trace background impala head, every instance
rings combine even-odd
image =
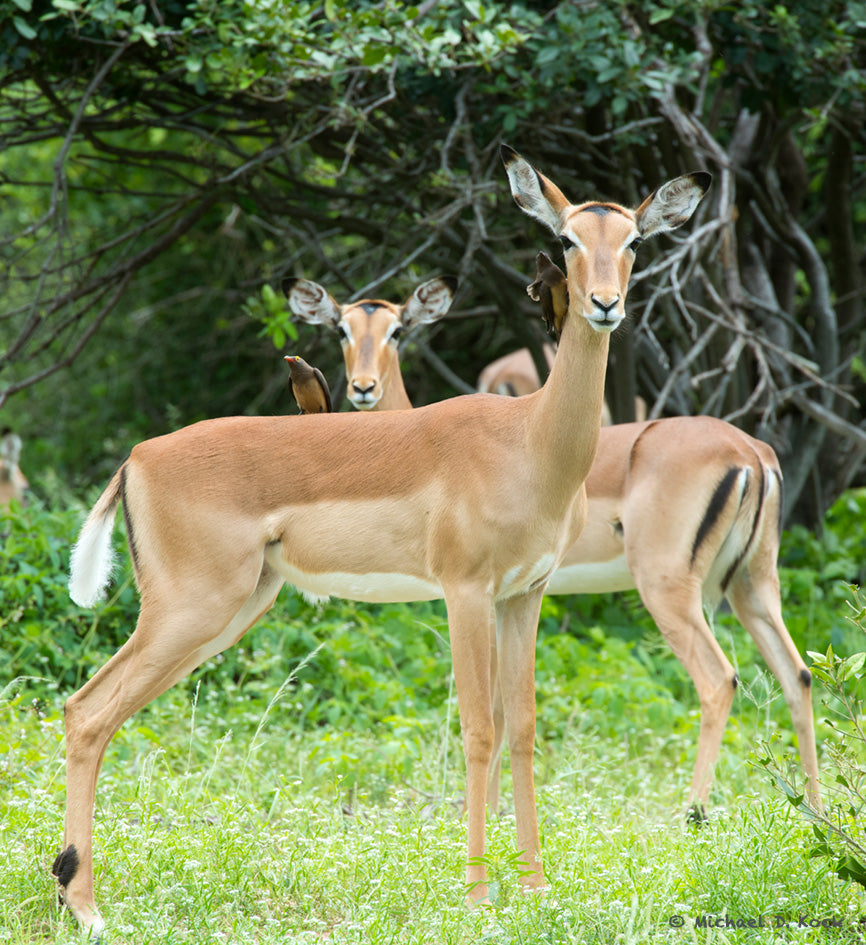
[[[679,227],[689,219],[710,185],[711,175],[703,171],[676,178],[664,184],[651,194],[633,211],[617,204],[604,202],[570,203],[556,185],[537,171],[508,145],[501,145],[501,153],[515,202],[526,213],[543,223],[559,238],[564,250],[572,314],[582,314],[597,331],[612,332],[625,317],[625,300],[636,251],[641,242],[650,236]]]
[[[340,306],[328,292],[316,283],[303,279],[285,279],[283,289],[293,314],[307,323],[331,325],[338,332],[343,349],[347,382],[347,397],[357,409],[366,410],[406,409],[412,406],[403,384],[399,363],[398,345],[401,334],[418,326],[436,321],[448,312],[457,284],[453,277],[439,277],[419,285],[403,305],[380,300],[367,299]]]

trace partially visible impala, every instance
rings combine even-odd
[[[811,677],[783,622],[777,567],[783,477],[773,448],[725,422],[701,415],[602,427],[595,460],[586,481],[588,508],[586,525],[548,582],[548,594],[606,593],[636,588],[665,639],[692,679],[701,703],[701,726],[690,794],[693,818],[703,818],[726,723],[737,687],[737,675],[713,636],[703,608],[715,610],[726,597],[781,685],[792,715],[811,802],[819,804],[818,770],[810,692]],[[488,366],[482,377],[494,392],[521,395],[539,389],[538,375],[527,348]],[[357,351],[383,351],[400,314],[376,321],[354,317],[351,344],[343,346],[347,378],[359,374]],[[367,380],[382,396],[372,410],[388,410],[390,384],[401,375],[396,347],[389,350],[388,374],[366,374]],[[495,807],[499,780],[497,751],[487,800]],[[410,406],[401,380],[398,387],[401,408]],[[303,318],[306,313],[289,292],[290,307]],[[497,745],[501,742],[503,718],[497,705]],[[496,379],[509,378],[513,387],[496,390]],[[552,366],[556,349],[544,345]]]
[[[135,446],[87,517],[72,556],[70,594],[82,606],[92,606],[103,594],[111,573],[111,536],[117,505],[122,503],[141,607],[135,631],[118,652],[66,703],[67,808],[64,846],[53,866],[74,917],[97,938],[104,927],[93,896],[92,829],[97,777],[108,742],[126,719],[207,659],[237,642],[273,603],[284,581],[307,593],[371,601],[408,601],[445,597],[467,770],[467,897],[470,902],[488,901],[484,855],[486,791],[495,739],[491,684],[491,642],[495,635],[514,786],[518,846],[526,860],[524,888],[543,888],[532,766],[535,730],[534,653],[539,609],[548,578],[586,522],[585,481],[597,447],[610,333],[622,322],[635,241],[685,224],[709,186],[709,174],[693,174],[664,184],[635,210],[594,203],[571,205],[556,186],[505,145],[502,153],[513,196],[521,207],[574,245],[568,261],[570,305],[554,367],[541,391],[522,399],[473,394],[412,410],[373,413],[364,420],[340,413],[279,417],[236,417],[205,421]]]
[[[21,503],[25,500],[29,484],[19,466],[22,443],[20,436],[9,428],[5,428],[0,436],[0,508],[7,507],[13,499]]]
[[[476,389],[483,393],[493,393],[508,396],[522,396],[539,389],[541,383],[536,365],[528,348],[521,348],[502,356],[484,367],[480,373],[476,382]],[[634,402],[636,420],[645,420],[647,413],[647,403],[639,395]],[[552,365],[555,355],[555,347],[549,343],[544,343],[543,350],[548,366]],[[607,426],[613,422],[610,411],[606,402],[603,406],[602,425]]]

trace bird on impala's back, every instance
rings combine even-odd
[[[300,357],[296,356],[286,356],[285,360],[288,364],[290,372],[289,389],[298,404],[301,414],[326,413],[332,411],[332,404],[328,385],[321,371],[311,366]]]

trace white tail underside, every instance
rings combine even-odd
[[[69,590],[72,600],[81,607],[91,607],[104,596],[105,589],[110,580],[114,563],[114,555],[111,540],[114,515],[104,518],[89,518],[85,523],[71,555]]]

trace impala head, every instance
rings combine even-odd
[[[658,233],[678,228],[689,219],[710,185],[711,175],[703,171],[676,178],[664,184],[651,194],[634,211],[614,203],[594,201],[572,205],[553,183],[537,171],[510,147],[501,144],[501,156],[505,166],[514,200],[523,211],[546,225],[559,239],[563,247],[567,271],[570,313],[583,315],[596,331],[609,332],[615,329],[625,316],[625,299],[637,248],[643,240]]]
[[[283,281],[283,289],[292,313],[308,323],[329,325],[337,331],[342,345],[346,370],[348,398],[357,409],[368,410],[376,408],[389,388],[396,386],[403,391],[399,362],[398,345],[403,333],[420,325],[435,322],[447,312],[452,302],[457,283],[453,277],[439,277],[419,285],[403,306],[380,300],[366,299],[340,306],[327,291],[317,284],[308,280],[288,278]]]

